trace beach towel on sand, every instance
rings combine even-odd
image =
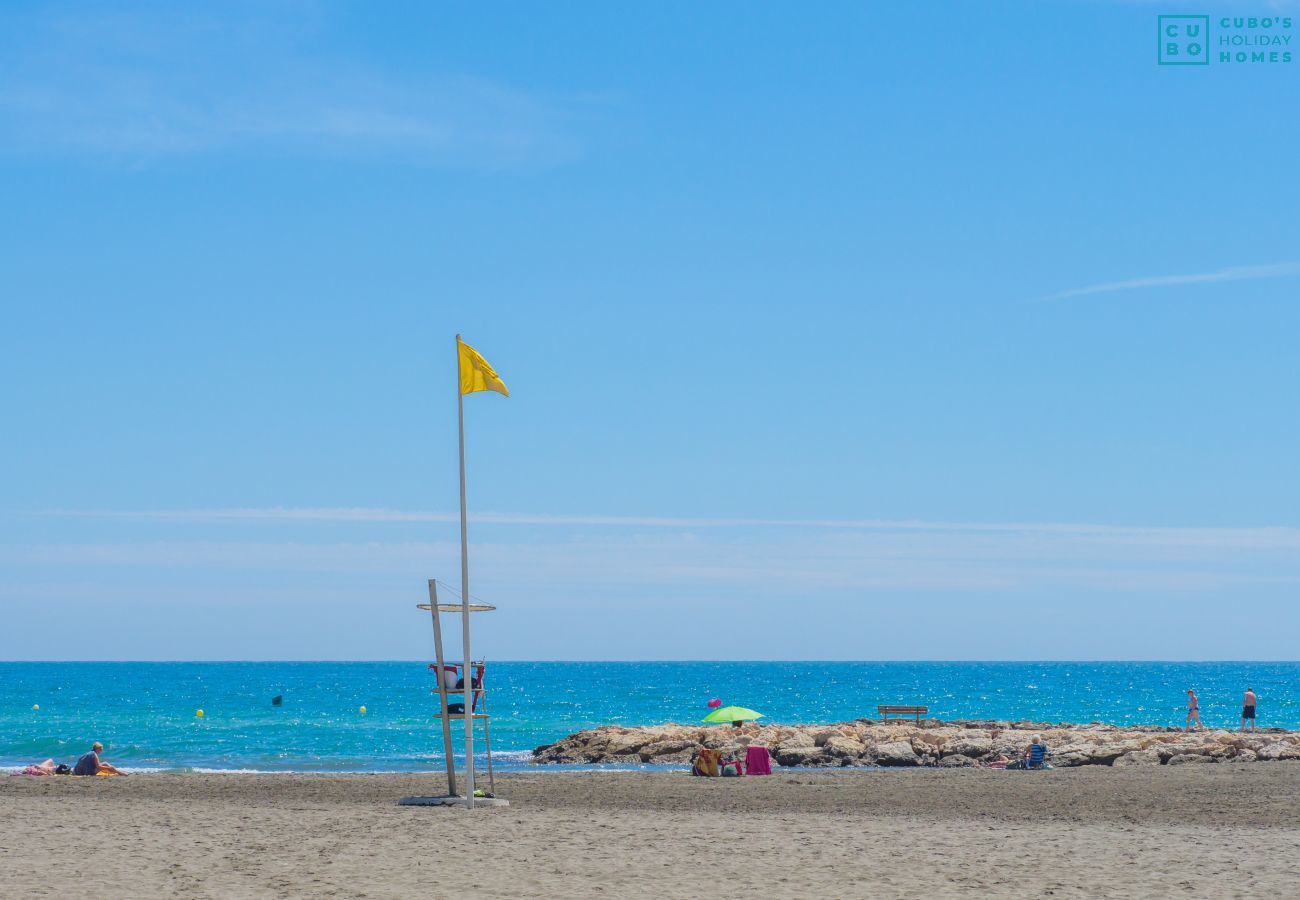
[[[771,775],[770,751],[765,746],[750,745],[747,750],[745,767],[748,775]]]

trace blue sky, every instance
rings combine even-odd
[[[500,370],[513,394],[468,397],[473,592],[501,606],[476,632],[481,650],[498,658],[1293,658],[1300,631],[1300,419],[1293,408],[1300,378],[1299,64],[1174,68],[1155,65],[1157,12],[1296,16],[1294,3],[1044,2],[988,4],[446,4],[6,5],[0,13],[0,304],[0,468],[0,659],[416,658],[428,653],[428,624],[415,613],[427,576],[459,582],[453,336],[460,331]]]

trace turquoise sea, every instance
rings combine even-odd
[[[1236,726],[1242,692],[1250,685],[1260,695],[1259,725],[1300,728],[1300,662],[1189,663],[1143,662],[490,662],[487,682],[495,761],[504,769],[528,766],[529,750],[582,728],[611,723],[631,725],[699,721],[710,698],[758,709],[772,722],[815,723],[875,716],[876,704],[922,703],[935,717],[1182,725],[1187,687],[1197,688],[1206,725]],[[433,676],[422,662],[122,663],[0,663],[0,767],[9,768],[51,758],[70,763],[96,739],[106,744],[105,758],[130,768],[283,771],[411,771],[441,767],[440,738],[431,714],[436,705]],[[285,699],[279,708],[270,703],[277,693]]]

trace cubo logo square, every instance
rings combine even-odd
[[[1208,43],[1209,16],[1199,15],[1159,15],[1158,20],[1158,64],[1163,65],[1209,65]]]

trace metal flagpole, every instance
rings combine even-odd
[[[470,632],[470,599],[468,565],[466,480],[463,397],[460,381],[461,336],[457,333],[456,340],[460,486],[461,576],[462,612],[463,624],[463,666],[465,742],[466,765],[465,770],[466,792],[466,809],[474,808],[475,774],[473,747],[473,671]]]
[[[444,659],[436,583],[436,579],[428,579],[428,588],[435,643],[437,670],[437,680],[440,699],[442,726],[449,795],[456,795],[456,789],[453,750],[450,721],[448,714],[448,696],[443,674],[444,670]]]

